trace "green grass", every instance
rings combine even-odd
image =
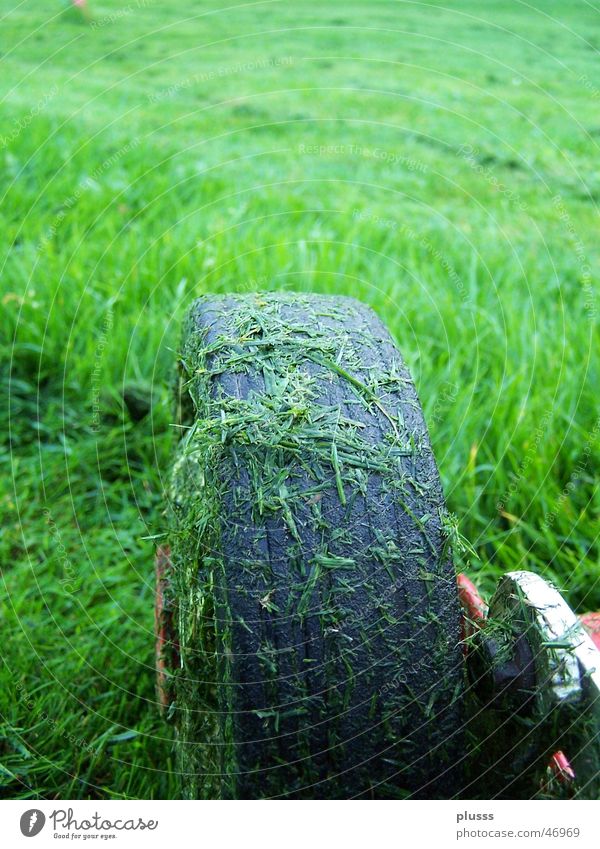
[[[600,608],[598,525],[599,412],[598,293],[598,139],[600,18],[589,2],[454,2],[451,10],[436,2],[258,2],[219,10],[208,1],[190,4],[90,2],[95,18],[87,25],[58,2],[36,5],[0,0],[2,122],[0,127],[2,419],[1,570],[0,793],[8,797],[177,797],[171,730],[156,714],[153,674],[153,537],[164,530],[163,495],[172,435],[169,384],[182,314],[192,299],[203,292],[282,289],[352,294],[371,304],[387,322],[414,373],[450,504],[482,561],[469,567],[488,592],[505,569],[530,567],[555,580],[578,610]],[[152,414],[136,424],[123,406],[123,386],[131,381],[152,387]]]

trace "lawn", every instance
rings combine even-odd
[[[39,4],[0,0],[1,333],[1,538],[0,794],[5,797],[170,798],[179,795],[171,729],[158,715],[154,690],[153,629],[153,551],[166,526],[162,508],[173,434],[170,387],[181,318],[192,299],[207,291],[295,290],[354,295],[372,305],[388,324],[415,376],[451,510],[479,556],[467,567],[487,593],[507,568],[532,568],[555,581],[578,610],[600,609],[599,490],[598,202],[600,198],[600,16],[589,2],[459,0],[451,4],[366,0],[241,3],[93,2],[88,22],[58,1]]]

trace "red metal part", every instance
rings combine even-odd
[[[488,609],[487,605],[479,593],[473,582],[463,573],[459,573],[457,577],[457,582],[459,599],[465,615],[463,623],[463,630],[472,633],[475,627],[480,627],[487,615]]]
[[[156,589],[155,596],[155,659],[157,696],[161,709],[165,710],[171,702],[171,693],[170,689],[171,677],[169,670],[175,668],[179,662],[179,646],[175,636],[173,617],[173,605],[168,601],[171,565],[170,548],[167,544],[157,548],[155,559]]]
[[[597,648],[600,650],[600,612],[589,612],[591,613],[584,614],[579,617],[582,624],[588,633]]]
[[[552,776],[556,778],[560,783],[568,785],[574,781],[576,776],[566,755],[559,749],[551,758],[548,767]]]

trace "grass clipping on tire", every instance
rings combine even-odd
[[[195,302],[187,316],[180,355],[179,414],[181,433],[172,474],[169,503],[174,592],[177,606],[181,668],[177,671],[175,713],[178,728],[180,764],[187,796],[199,798],[443,795],[453,782],[452,763],[458,749],[462,681],[458,605],[445,534],[443,499],[420,408],[410,376],[383,326],[369,309],[349,298],[267,294],[263,295],[208,297]]]

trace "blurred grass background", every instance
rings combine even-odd
[[[415,375],[451,509],[481,558],[468,566],[486,592],[509,567],[533,568],[557,582],[578,610],[600,608],[598,528],[599,369],[597,289],[600,107],[600,17],[587,2],[390,2],[258,2],[239,4],[90,1],[87,20],[67,3],[26,4],[0,0],[1,343],[1,540],[0,793],[7,797],[178,797],[170,729],[156,714],[153,662],[153,550],[163,529],[162,502],[171,441],[169,383],[182,313],[193,298],[204,292],[283,289],[351,294],[373,305],[388,324]]]

